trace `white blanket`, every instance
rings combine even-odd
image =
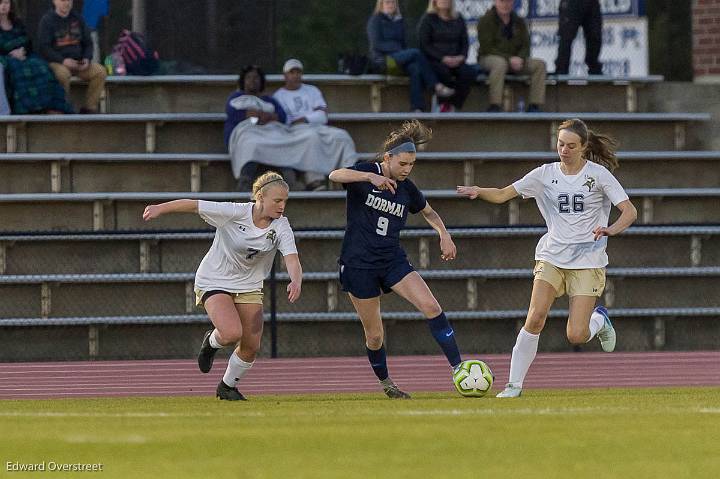
[[[233,129],[229,142],[229,149],[233,173],[236,179],[240,177],[240,171],[247,162],[256,162],[267,165],[291,168],[305,172],[314,172],[326,175],[338,168],[352,166],[358,158],[353,140],[345,130],[324,125],[297,124],[289,126],[276,122],[260,125],[256,124],[250,118],[241,122]]]

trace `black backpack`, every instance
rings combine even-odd
[[[347,53],[338,55],[338,73],[350,75],[361,75],[367,72],[369,62],[367,56],[355,53]]]

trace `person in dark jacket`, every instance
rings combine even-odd
[[[65,92],[44,60],[33,52],[31,43],[24,24],[15,14],[15,6],[11,0],[0,0],[0,63],[6,72],[5,79],[13,114],[56,113],[75,113],[65,97]]]
[[[465,19],[455,10],[453,0],[429,0],[428,9],[421,19],[418,26],[418,33],[421,50],[428,59],[431,67],[441,82],[455,89],[455,95],[449,98],[448,102],[441,105],[441,111],[452,111],[456,109],[461,109],[470,91],[471,85],[477,76],[475,68],[466,64],[469,43]]]
[[[545,102],[546,63],[541,59],[530,58],[530,40],[529,31],[524,19],[518,16],[513,10],[513,0],[495,0],[494,4],[477,23],[479,47],[478,63],[488,71],[489,95],[490,106],[488,111],[497,112],[501,111],[501,107],[505,76],[509,72],[530,75],[530,91],[528,112],[539,112]]]
[[[237,125],[249,118],[256,118],[255,125],[263,125],[275,121],[285,123],[286,115],[280,103],[270,95],[261,95],[265,89],[266,81],[265,72],[257,65],[247,65],[242,69],[238,79],[238,89],[230,94],[226,102],[226,118],[224,126],[224,138],[225,144],[228,148],[232,133]],[[250,191],[256,178],[266,171],[274,168],[265,164],[255,161],[247,161],[240,170],[240,176],[237,180],[236,190],[241,191]],[[296,173],[292,168],[275,167],[290,185],[295,185]],[[254,101],[242,101],[245,96],[252,96]],[[265,110],[252,106],[253,103],[263,106]]]
[[[96,113],[107,73],[104,67],[97,63],[92,63],[93,45],[89,30],[81,16],[72,10],[74,0],[53,0],[54,9],[45,14],[41,19],[38,33],[40,54],[45,58],[56,77],[65,90],[69,94],[71,76],[74,75],[88,82],[88,87],[85,104],[80,110],[81,113]]]
[[[599,0],[561,0],[559,8],[559,23],[558,34],[559,40],[555,74],[568,74],[569,70],[572,44],[577,34],[579,27],[582,26],[586,44],[586,52],[585,61],[588,67],[588,73],[592,75],[602,75],[602,65],[599,61],[599,57],[602,43],[602,18]]]
[[[397,74],[401,73],[409,76],[411,109],[415,111],[426,111],[424,90],[432,89],[438,97],[450,97],[456,91],[439,82],[434,72],[430,67],[424,55],[416,48],[407,48],[405,37],[405,25],[396,0],[377,0],[373,14],[368,20],[367,31],[370,48],[369,56],[372,70],[377,73]]]

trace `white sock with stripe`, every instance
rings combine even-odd
[[[589,325],[590,335],[588,342],[594,338],[599,330],[605,325],[605,317],[596,311],[591,314]]]
[[[537,353],[539,338],[539,334],[534,334],[527,332],[523,327],[517,337],[516,343],[513,349],[511,361],[509,383],[516,387],[522,388],[524,379]]]
[[[242,378],[249,370],[255,362],[246,362],[239,358],[235,352],[230,357],[226,371],[223,377],[223,382],[230,387],[235,387]]]

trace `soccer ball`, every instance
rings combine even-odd
[[[461,363],[453,373],[453,382],[456,389],[462,396],[469,397],[483,397],[491,388],[494,380],[494,376],[487,364],[479,360],[466,360]]]

